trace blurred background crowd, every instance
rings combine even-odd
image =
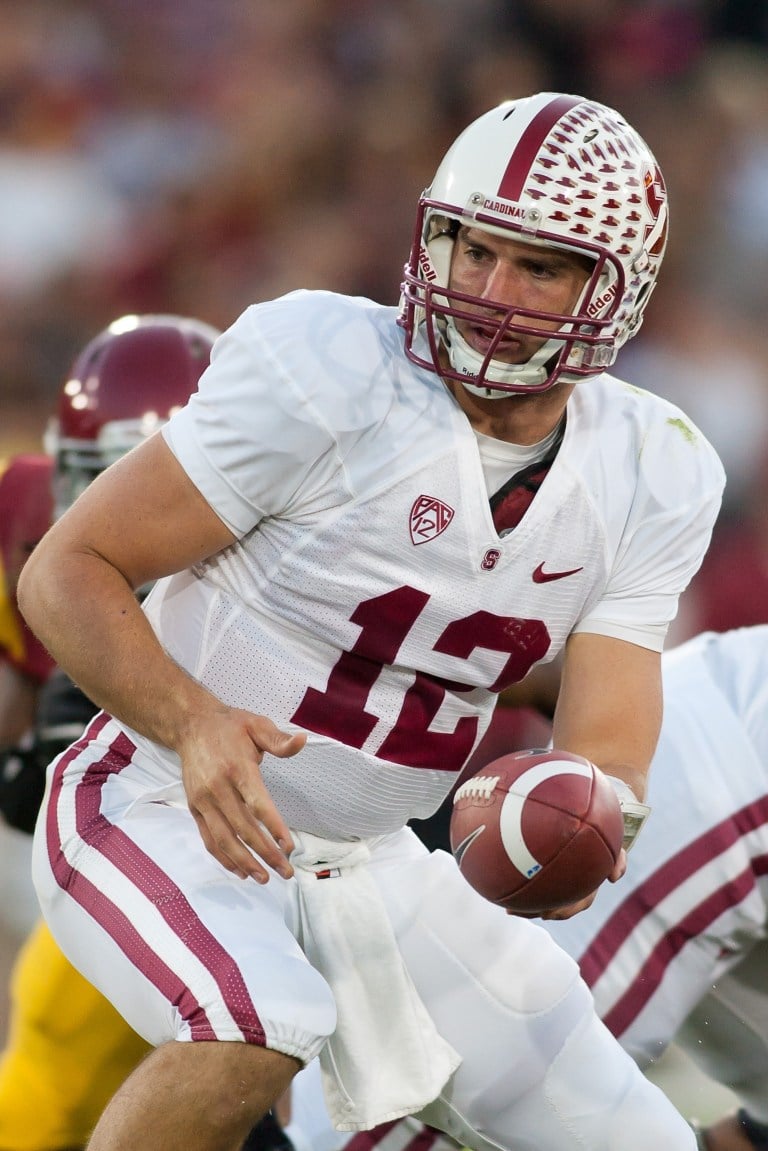
[[[730,477],[725,507],[708,562],[683,603],[675,639],[707,626],[721,628],[768,619],[768,124],[768,5],[752,0],[294,0],[13,0],[3,3],[0,42],[0,456],[39,448],[43,429],[74,353],[110,320],[129,311],[191,314],[224,328],[250,303],[299,287],[322,287],[396,303],[418,197],[450,140],[470,119],[503,99],[552,88],[597,98],[619,109],[645,135],[666,174],[671,206],[671,239],[660,285],[640,335],[623,352],[616,373],[679,402],[718,447]]]

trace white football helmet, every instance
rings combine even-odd
[[[666,244],[668,219],[666,189],[659,166],[643,139],[615,110],[576,95],[546,93],[505,102],[478,118],[461,133],[442,160],[431,186],[420,197],[413,244],[404,274],[399,322],[405,329],[408,359],[487,398],[545,391],[560,381],[574,382],[602,371],[614,362],[622,345],[637,332],[659,271]],[[572,315],[556,315],[461,294],[448,288],[454,240],[461,225],[484,229],[499,236],[579,253],[595,263]],[[558,327],[527,362],[513,365],[493,358],[495,349],[508,332],[541,336],[541,329],[529,322],[544,319]],[[477,307],[483,308],[483,325],[497,332],[485,356],[471,348],[457,330],[455,319],[477,319]],[[441,344],[448,358],[439,362]]]

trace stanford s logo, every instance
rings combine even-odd
[[[453,509],[438,499],[424,495],[419,495],[411,508],[409,526],[411,539],[414,545],[418,545],[436,538],[449,526],[455,514]]]
[[[645,227],[644,246],[651,256],[659,256],[663,253],[666,241],[668,216],[666,187],[660,170],[657,165],[645,171],[644,182],[646,203],[653,222]]]

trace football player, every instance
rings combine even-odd
[[[0,807],[7,832],[23,849],[25,867],[10,879],[4,856],[4,911],[11,901],[23,907],[26,932],[36,923],[19,954],[11,981],[11,1020],[7,1045],[0,1059],[0,1146],[5,1151],[56,1151],[82,1147],[109,1097],[150,1048],[99,993],[70,965],[41,921],[29,873],[32,833],[44,790],[45,770],[50,760],[80,734],[97,709],[60,669],[55,669],[24,713],[30,738],[1,757]],[[0,544],[13,589],[22,562],[50,523],[55,493],[55,516],[59,517],[100,471],[159,428],[189,397],[208,362],[217,330],[199,321],[178,316],[144,315],[122,317],[92,339],[78,356],[60,391],[57,412],[44,436],[48,455],[18,458],[0,480]],[[26,627],[19,624],[13,632],[15,666],[25,661],[35,672],[35,684],[53,664]]]
[[[6,461],[0,461],[0,749],[16,744],[32,725],[39,687],[51,672],[53,661],[17,610],[16,589],[22,566],[51,523],[52,508],[51,485],[51,461],[46,455],[29,453],[17,455]]]
[[[52,504],[50,481],[51,462],[46,455],[25,453],[0,462],[0,796],[18,767],[33,720],[40,690],[52,670],[53,661],[17,611],[16,588],[21,568],[51,522]],[[31,841],[11,826],[0,814],[0,932],[4,964],[10,961],[39,914],[30,875]]]
[[[544,923],[553,938],[577,960],[603,1020],[641,1067],[647,1068],[675,1039],[711,1079],[733,1090],[742,1108],[699,1133],[700,1146],[708,1151],[764,1151],[768,1142],[768,625],[719,633],[705,633],[668,652],[663,660],[664,722],[649,778],[648,800],[653,812],[631,855],[627,872],[620,885],[602,887],[589,911],[568,921]]]
[[[616,111],[579,96],[545,93],[492,108],[458,136],[421,199],[400,309],[323,291],[300,291],[247,309],[218,341],[195,396],[154,436],[98,476],[44,538],[23,571],[18,596],[31,626],[103,711],[53,766],[35,837],[34,874],[45,915],[61,947],[155,1049],[115,1094],[90,1137],[91,1151],[131,1146],[211,1149],[236,1145],[305,1064],[319,1054],[333,1122],[358,1131],[412,1112],[472,1147],[641,1151],[651,1145],[693,1148],[691,1129],[601,1024],[575,963],[537,926],[488,904],[464,882],[451,856],[427,850],[406,823],[437,808],[490,721],[498,692],[564,650],[563,683],[554,724],[557,745],[589,757],[641,800],[661,718],[660,653],[681,592],[701,562],[721,500],[724,472],[711,446],[678,408],[607,373],[621,346],[638,330],[661,264],[668,229],[665,185],[649,147]],[[157,580],[142,606],[134,590]]]
[[[706,1151],[763,1151],[768,1145],[768,901],[768,624],[721,633],[707,632],[666,653],[663,658],[664,721],[649,775],[648,799],[653,811],[629,858],[628,869],[620,884],[601,886],[591,907],[572,919],[542,923],[552,937],[578,961],[604,1020],[640,1066],[648,1070],[674,1040],[710,1078],[736,1094],[741,1107],[698,1132],[699,1146]],[[366,1151],[453,1146],[412,1118],[366,1133],[365,1145],[332,1130],[323,1106],[316,1064],[293,1080],[293,1119],[287,1131],[298,1151]],[[551,665],[524,685],[526,702],[550,718],[557,696],[557,677],[548,674]],[[503,709],[494,719],[500,754],[507,718]],[[523,694],[510,690],[506,702],[519,706]]]

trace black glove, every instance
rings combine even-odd
[[[34,727],[27,744],[0,753],[0,812],[10,826],[30,834],[34,831],[37,816],[44,793],[47,768],[51,761],[80,737],[84,728],[98,709],[62,671],[56,669],[40,691]]]

